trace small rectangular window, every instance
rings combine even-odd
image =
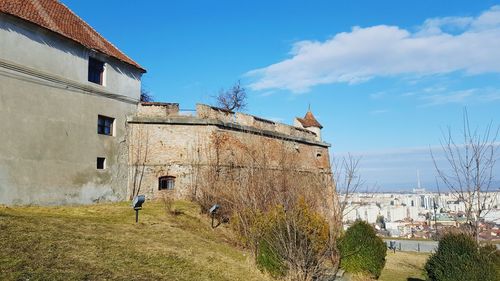
[[[106,158],[102,157],[97,157],[97,169],[105,169],[106,167]]]
[[[97,133],[100,134],[111,136],[113,135],[113,132],[114,118],[98,115]]]
[[[166,176],[164,177],[160,177],[159,180],[159,190],[173,190],[175,186],[175,177],[170,176]]]
[[[88,72],[88,81],[91,82],[101,85],[103,85],[104,71],[104,62],[103,62],[91,57],[89,57]]]

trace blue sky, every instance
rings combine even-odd
[[[218,90],[241,80],[249,94],[247,112],[290,124],[294,117],[304,115],[309,103],[317,118],[323,125],[323,139],[332,144],[332,153],[339,155],[349,152],[362,156],[361,173],[368,186],[378,185],[382,189],[398,190],[412,188],[416,183],[416,170],[419,168],[423,184],[430,186],[436,181],[428,148],[438,146],[442,130],[450,126],[455,132],[460,129],[463,108],[467,107],[472,125],[482,127],[490,121],[500,123],[500,1],[215,1],[174,1],[62,0],[65,4],[124,52],[149,71],[143,78],[143,85],[158,101],[179,102],[182,109],[193,109],[198,102],[211,103]],[[496,173],[499,178],[500,167],[496,166]]]

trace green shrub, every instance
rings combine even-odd
[[[318,213],[313,210],[304,202],[299,200],[298,204],[287,210],[282,206],[277,206],[260,217],[255,225],[260,234],[257,247],[256,260],[258,267],[268,272],[274,277],[293,276],[293,280],[311,280],[321,275],[323,268],[323,263],[328,256],[329,245],[329,226],[325,219]]]
[[[497,280],[500,280],[500,252],[495,245],[489,244],[486,245],[480,248],[480,255],[484,257],[487,257],[489,260],[495,267],[496,272]]]
[[[440,241],[438,247],[437,252],[430,256],[425,266],[428,278],[433,281],[453,281],[457,280],[480,281],[496,281],[500,280],[497,262],[499,261],[498,251],[490,246],[483,247],[479,247],[475,240],[467,234],[459,233],[451,233],[444,236]]]
[[[385,264],[385,260],[387,248],[382,239],[376,236],[376,233],[372,226],[363,221],[356,221],[352,226],[348,228],[346,232],[340,240],[339,245],[339,250],[341,255],[340,266],[349,273],[360,273],[368,275],[371,277],[378,278]]]
[[[265,239],[261,239],[259,243],[257,251],[256,262],[259,268],[259,269],[267,271],[270,275],[276,278],[285,276],[287,271],[287,267],[284,263],[283,258],[278,255],[273,249],[269,242]]]

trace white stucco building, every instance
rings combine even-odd
[[[134,112],[140,97],[141,77],[146,70],[124,54],[60,2],[56,0],[0,0],[0,144],[0,204],[44,204],[89,203],[105,199],[112,200],[125,199],[127,179],[125,136],[126,116]]]

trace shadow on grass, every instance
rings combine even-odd
[[[416,278],[410,277],[406,279],[408,280],[406,281],[425,281],[425,279]]]

